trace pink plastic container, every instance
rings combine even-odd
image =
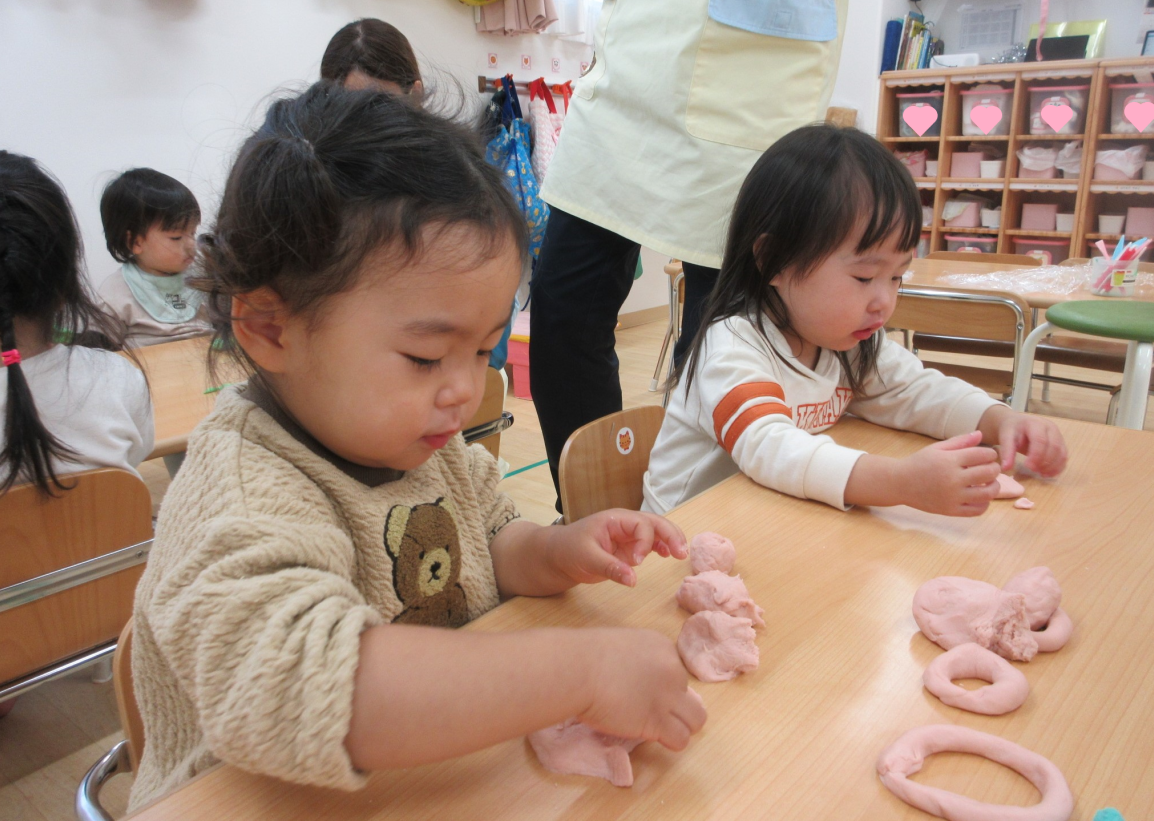
[[[945,221],[943,225],[956,228],[975,228],[980,226],[980,214],[981,204],[976,202],[966,203],[963,212],[956,217]]]
[[[1056,217],[1059,205],[1032,203],[1027,203],[1022,206],[1021,222],[1020,227],[1027,230],[1050,231],[1056,230]]]
[[[1134,179],[1138,179],[1141,175],[1141,168],[1132,176],[1128,175],[1123,171],[1112,166],[1101,163],[1096,163],[1094,167],[1093,179],[1097,180],[1118,181],[1126,181]]]
[[[1154,207],[1128,207],[1125,228],[1125,234],[1133,240],[1142,237],[1149,237],[1154,238]]]
[[[1035,135],[1056,134],[1066,135],[1082,133],[1089,85],[1072,85],[1070,86],[1028,86],[1030,97],[1030,133]]]
[[[955,178],[979,178],[981,175],[980,162],[986,158],[982,152],[959,152],[952,155],[950,177]]]
[[[529,352],[530,314],[522,311],[514,322],[514,326],[508,342],[508,350],[507,363],[512,369],[512,384],[514,396],[521,399],[532,400],[530,379]]]
[[[1014,237],[1015,253],[1031,256],[1038,259],[1044,264],[1058,264],[1069,257],[1069,243],[1065,240],[1055,240],[1037,239],[1022,237]]]
[[[947,242],[947,250],[953,252],[996,253],[997,237],[950,235],[944,235]]]

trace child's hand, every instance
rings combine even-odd
[[[690,736],[700,730],[706,719],[706,712],[700,701],[688,693],[688,677],[674,644],[666,637],[654,631],[630,629],[604,629],[591,632],[596,643],[592,657],[598,661],[590,671],[593,700],[588,709],[579,716],[580,720],[602,732],[625,738],[641,738],[659,743],[673,750],[682,750],[687,746]]]
[[[980,432],[976,431],[933,444],[900,461],[903,503],[928,512],[957,516],[977,516],[984,512],[995,497],[998,489],[996,478],[1000,471],[996,453],[992,448],[979,446],[982,436]]]
[[[595,583],[609,579],[630,587],[636,585],[636,573],[632,568],[640,564],[651,551],[665,557],[684,559],[688,556],[686,539],[680,529],[666,518],[653,514],[617,509],[592,514],[570,525],[553,528],[549,557],[558,571],[574,583]]]
[[[998,425],[997,438],[1000,450],[1001,470],[1005,472],[1012,470],[1017,453],[1026,454],[1025,467],[1032,471],[1046,477],[1056,476],[1064,469],[1067,459],[1067,449],[1060,431],[1053,421],[1044,417],[1021,413],[1013,413],[1006,416]]]

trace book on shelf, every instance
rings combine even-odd
[[[882,72],[893,69],[906,70],[928,68],[930,59],[933,55],[942,53],[942,40],[933,36],[921,13],[909,12],[902,21],[893,20],[887,23],[885,44],[883,50]]]

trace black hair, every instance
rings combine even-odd
[[[798,279],[808,276],[857,230],[863,230],[855,251],[862,253],[879,245],[896,233],[899,250],[914,249],[920,238],[922,215],[920,197],[910,174],[880,142],[855,128],[816,124],[798,128],[778,140],[757,160],[741,187],[733,211],[718,279],[703,309],[701,324],[688,353],[672,377],[675,382],[685,375],[687,390],[701,355],[706,333],[710,325],[734,316],[748,318],[768,344],[764,316],[782,331],[793,332],[788,312],[772,282],[778,276],[792,276]],[[854,393],[860,394],[864,380],[876,370],[879,341],[876,335],[847,352],[837,352]]]
[[[320,75],[323,80],[344,83],[350,73],[358,70],[370,78],[396,83],[406,95],[421,78],[418,62],[410,43],[403,33],[391,24],[375,18],[362,18],[341,28],[330,40],[321,61]]]
[[[131,247],[135,239],[146,234],[150,228],[159,224],[162,230],[175,230],[199,223],[201,214],[196,198],[188,187],[172,177],[150,168],[135,168],[124,172],[106,186],[101,196],[100,211],[108,251],[119,262],[129,262],[133,257]]]
[[[252,373],[257,369],[235,342],[231,322],[231,297],[270,287],[292,314],[315,315],[327,298],[352,288],[364,259],[375,250],[390,245],[400,263],[421,255],[429,230],[464,225],[474,227],[480,240],[468,249],[480,260],[492,258],[511,240],[525,263],[528,244],[527,225],[499,170],[485,161],[479,137],[468,129],[381,91],[349,91],[323,80],[297,96],[273,102],[261,127],[243,144],[228,177],[214,228],[203,246],[201,271],[188,282],[209,295],[208,310],[217,337],[212,349],[227,351]]]
[[[45,342],[62,340],[67,344],[82,344],[111,349],[122,348],[126,330],[122,322],[102,312],[82,286],[83,255],[79,232],[73,211],[59,183],[29,157],[0,150],[0,350],[16,350],[15,319],[25,320],[39,329]],[[51,459],[68,460],[77,455],[43,426],[21,364],[7,366],[7,390],[4,417],[4,447],[0,454],[0,467],[8,472],[0,482],[0,493],[6,492],[15,482],[29,480],[43,493],[52,494],[54,489],[67,489],[53,469]]]

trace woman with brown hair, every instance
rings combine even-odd
[[[412,97],[414,102],[420,102],[423,92],[423,86],[416,56],[409,42],[402,32],[387,22],[373,18],[364,18],[346,25],[332,37],[321,60],[321,79],[337,82],[351,90],[371,89]]]

